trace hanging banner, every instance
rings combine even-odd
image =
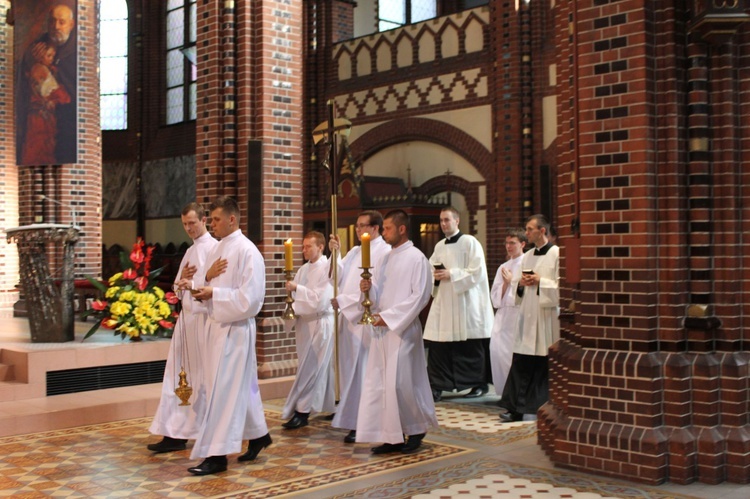
[[[15,96],[17,165],[22,166],[33,166],[77,163],[78,54],[77,37],[77,0],[24,0],[13,4],[15,22],[14,27],[15,69],[16,77]]]

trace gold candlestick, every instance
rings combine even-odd
[[[189,385],[187,381],[187,375],[183,368],[181,368],[181,372],[179,374],[179,380],[177,388],[176,387],[174,391],[177,396],[181,401],[180,406],[190,406],[189,399],[192,394],[193,390]]]
[[[294,301],[291,290],[287,293],[286,304],[286,308],[283,314],[283,319],[288,320],[296,320],[297,316],[294,311],[292,305]],[[293,279],[293,270],[285,270],[286,280],[291,282]]]
[[[365,308],[360,321],[357,323],[365,325],[371,325],[375,323],[375,319],[370,310],[372,303],[369,298],[369,291],[364,291],[364,299],[361,305]],[[362,278],[370,282],[372,275],[369,271],[370,267],[360,267],[363,271],[361,275]]]

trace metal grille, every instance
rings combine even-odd
[[[47,372],[47,396],[81,392],[111,388],[156,383],[162,382],[165,368],[166,360],[148,362],[65,370]]]

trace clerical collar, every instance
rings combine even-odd
[[[457,242],[458,240],[463,234],[460,231],[451,237],[446,237],[445,240],[445,244],[452,244]]]
[[[547,241],[549,242],[543,246],[544,247],[534,249],[534,255],[545,255],[553,245],[552,242]]]

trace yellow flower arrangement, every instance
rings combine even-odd
[[[129,337],[133,339],[146,335],[154,335],[158,333],[172,330],[178,315],[174,308],[180,299],[172,292],[165,292],[154,283],[163,269],[150,270],[153,247],[148,247],[144,253],[145,244],[139,237],[127,259],[123,253],[121,257],[124,270],[115,274],[109,278],[106,285],[98,280],[88,277],[89,281],[103,293],[105,300],[95,300],[92,304],[92,308],[84,313],[84,317],[93,316],[97,318],[97,322],[85,336],[84,340],[101,328],[113,330],[115,335],[120,334],[122,338]]]

